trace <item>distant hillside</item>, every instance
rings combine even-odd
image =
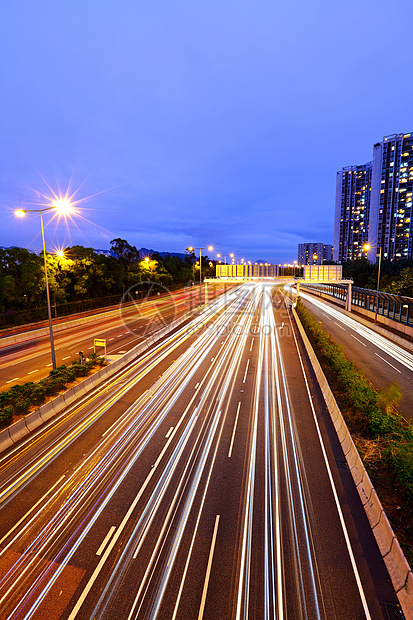
[[[144,257],[149,256],[156,253],[160,255],[163,258],[168,255],[176,257],[183,259],[185,259],[185,253],[163,252],[145,248],[140,248],[139,251],[140,257]]]
[[[160,255],[164,259],[168,255],[172,256],[177,257],[183,260],[185,257],[185,253],[163,252],[145,248],[141,248],[137,251],[139,251],[140,259],[145,257],[150,256],[155,253]],[[112,250],[95,249],[96,253],[107,256],[115,256]]]

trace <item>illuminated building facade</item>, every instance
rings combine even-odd
[[[347,166],[337,173],[336,182],[335,222],[333,259],[337,262],[341,262],[361,258],[366,255],[363,246],[368,242],[371,196],[372,162],[361,165]]]
[[[369,254],[370,260],[377,261],[381,247],[383,259],[394,260],[405,258],[413,258],[411,225],[412,213],[413,169],[413,134],[395,134],[383,137],[383,141],[374,145],[373,154],[372,199],[368,244],[372,247]]]
[[[373,148],[373,161],[361,166],[348,166],[337,173],[333,259],[337,262],[352,260],[366,256],[363,246],[368,243],[370,247],[367,257],[373,262],[378,262],[381,249],[383,259],[394,260],[405,258],[413,258],[412,236],[411,231],[413,180],[413,138],[411,133],[386,135],[381,142],[375,144]]]
[[[315,243],[303,243],[298,245],[298,265],[319,265],[332,260],[332,252],[333,248],[331,244]]]

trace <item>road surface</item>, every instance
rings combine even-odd
[[[0,458],[0,606],[4,620],[29,618],[68,619],[258,619],[385,620],[385,603],[396,604],[395,595],[355,490],[334,436],[318,389],[281,294],[272,292],[269,286],[245,285],[236,293],[217,299],[186,325],[170,335],[113,379],[5,454]]]

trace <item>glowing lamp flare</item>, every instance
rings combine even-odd
[[[54,207],[60,214],[64,215],[69,213],[73,211],[73,207],[69,200],[65,198],[64,199],[60,199],[55,202]]]

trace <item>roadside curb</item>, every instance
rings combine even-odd
[[[345,456],[349,468],[383,559],[404,614],[407,620],[413,620],[413,574],[389,522],[355,445],[319,362],[293,305],[292,311],[309,357]]]
[[[143,352],[150,348],[155,343],[184,323],[189,317],[184,315],[148,337],[145,341],[140,343],[123,355],[117,360],[101,369],[97,372],[89,376],[79,383],[14,423],[0,432],[0,453],[17,443],[22,438],[59,413],[71,404],[95,388],[129,363]]]

